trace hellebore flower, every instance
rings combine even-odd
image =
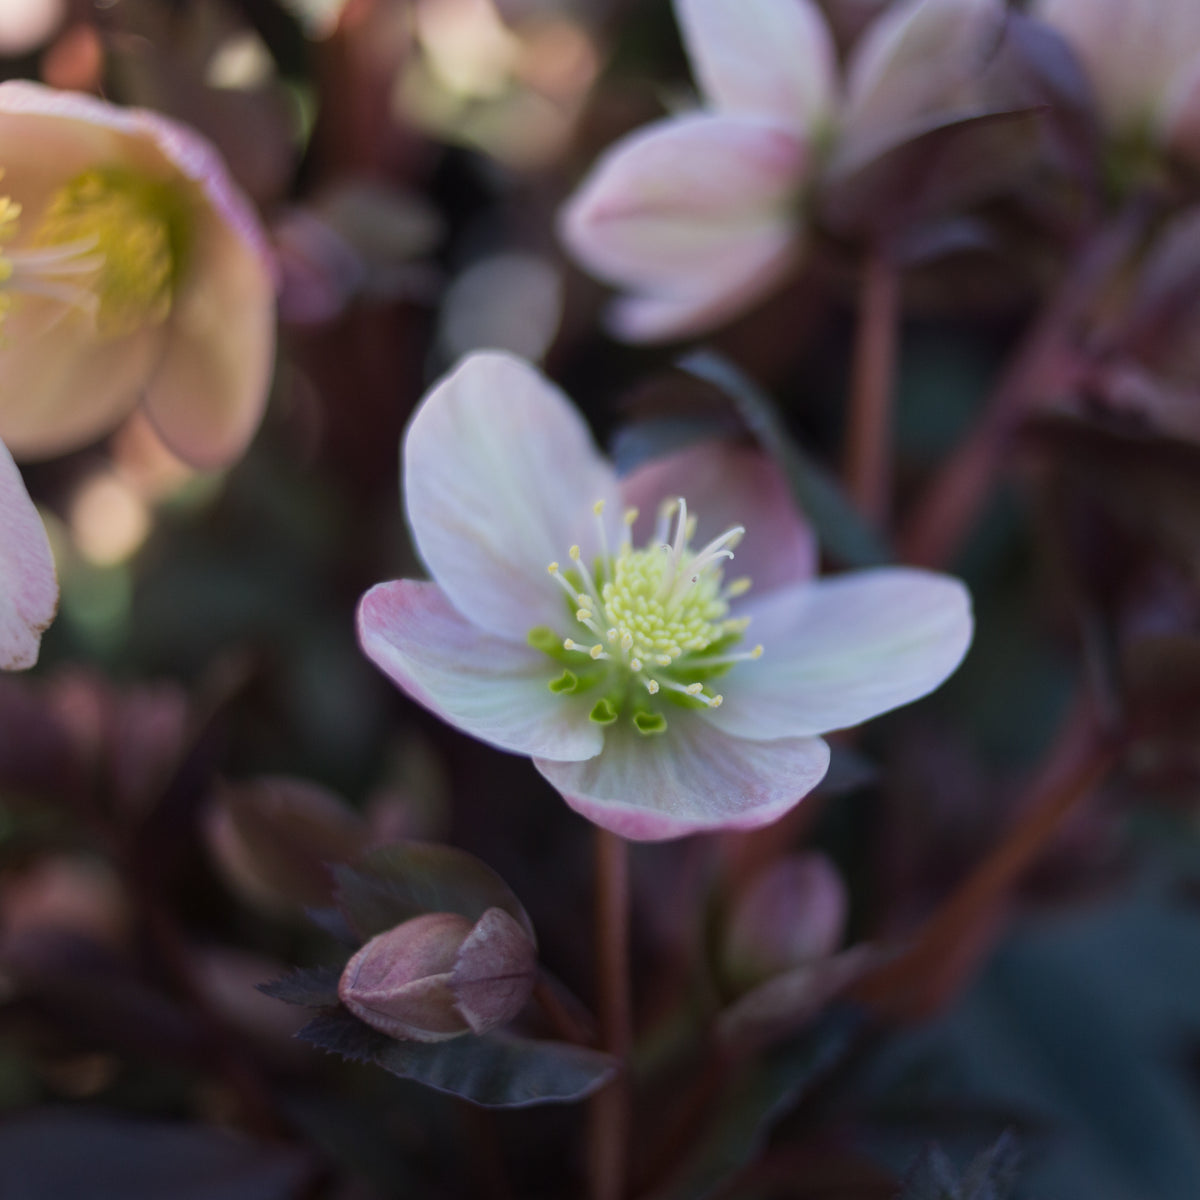
[[[42,633],[54,617],[58,600],[58,588],[53,558],[45,530],[13,460],[6,448],[0,442],[0,668],[10,670],[28,668],[36,662]]]
[[[121,421],[140,403],[168,448],[193,465],[214,468],[238,457],[257,428],[266,398],[274,354],[274,277],[263,236],[251,206],[232,183],[214,149],[196,133],[153,113],[119,108],[85,95],[61,92],[31,83],[10,80],[0,86],[0,302],[0,434],[19,458],[48,456],[84,445]]]
[[[416,700],[459,728],[502,749],[528,755],[572,807],[597,824],[632,839],[657,840],[706,829],[755,827],[778,818],[822,779],[830,752],[818,734],[849,726],[923,695],[943,681],[964,655],[972,633],[969,597],[957,580],[923,571],[885,568],[814,582],[814,540],[769,461],[757,453],[707,443],[648,464],[619,481],[568,399],[527,363],[493,351],[470,357],[428,394],[409,424],[404,446],[405,500],[415,543],[435,582],[403,580],[378,585],[363,596],[358,615],[360,643],[369,658]],[[736,546],[738,577],[725,578]]]
[[[1102,120],[1114,137],[1135,147],[1159,147],[1181,153],[1200,165],[1200,6],[1193,0],[1034,0],[1033,13],[1061,32],[1080,60],[1094,88]]]
[[[705,104],[701,111],[670,117],[629,135],[607,151],[561,213],[560,233],[568,249],[592,274],[631,293],[616,303],[609,320],[616,335],[634,341],[660,340],[706,330],[727,320],[766,295],[792,270],[805,250],[806,230],[802,207],[813,182],[825,167],[847,169],[880,154],[922,128],[921,121],[959,101],[998,36],[1005,16],[1002,0],[907,0],[888,9],[869,26],[852,53],[842,87],[831,33],[814,0],[675,0],[675,11]]]
[[[340,1001],[361,1020],[392,1037],[428,1042],[441,1041],[467,1033],[482,1034],[514,1018],[529,999],[536,977],[536,947],[526,929],[507,912],[493,906],[474,923],[458,913],[430,913],[415,917],[371,939],[350,959],[342,973],[338,989]]]

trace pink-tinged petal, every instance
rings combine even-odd
[[[675,0],[675,9],[696,79],[712,107],[729,112],[770,117],[805,132],[827,116],[835,98],[837,62],[832,36],[820,9],[810,0]]]
[[[747,829],[771,823],[790,809],[819,782],[828,769],[829,749],[819,738],[789,738],[770,742],[745,740],[716,731],[694,712],[666,710],[669,727],[663,734],[644,736],[623,719],[607,729],[603,752],[584,762],[553,762],[535,758],[537,769],[559,791],[569,805],[593,823],[634,841],[658,841],[701,831]]]
[[[593,701],[550,693],[548,684],[556,672],[547,656],[524,645],[490,636],[463,619],[436,584],[402,580],[374,586],[360,601],[357,620],[360,645],[367,656],[406,693],[447,722],[501,749],[553,759],[582,759],[598,754],[605,738],[601,727],[588,719]]]
[[[5,172],[0,189],[23,205],[20,239],[36,228],[45,206],[57,190],[89,168],[119,166],[173,185],[194,213],[193,241],[167,324],[114,340],[98,339],[83,316],[22,297],[4,323],[4,349],[0,351],[0,435],[8,433],[18,455],[56,453],[87,442],[120,420],[147,391],[151,414],[170,447],[198,466],[222,465],[242,450],[262,414],[273,356],[273,265],[254,210],[230,179],[215,149],[199,135],[151,111],[119,108],[95,98],[22,81],[0,83],[0,160]]]
[[[880,151],[904,134],[905,127],[937,110],[948,110],[968,103],[967,89],[999,43],[1005,19],[1005,0],[904,0],[888,9],[870,25],[855,48],[849,64],[842,145],[837,157],[854,160]]]
[[[607,282],[678,302],[711,303],[723,289],[734,290],[788,250],[799,218],[795,210],[810,158],[807,142],[776,123],[756,118],[727,115],[695,114],[661,121],[620,141],[604,154],[561,214],[560,233],[566,245],[585,268]]]
[[[763,644],[765,652],[760,660],[740,663],[719,682],[724,704],[701,714],[716,727],[739,737],[766,739],[818,734],[849,727],[928,694],[943,682],[961,662],[974,632],[969,594],[961,583],[949,576],[908,568],[884,568],[847,574],[779,590],[757,601],[751,600],[739,612],[752,618],[746,641]]]
[[[1123,134],[1141,134],[1157,125],[1178,76],[1194,62],[1200,42],[1200,6],[1189,0],[1035,0],[1033,12],[1062,33],[1080,60],[1094,87],[1103,117],[1111,129]]]
[[[606,315],[606,325],[615,337],[628,342],[645,343],[680,339],[716,328],[744,312],[775,290],[779,283],[793,272],[803,253],[803,231],[786,222],[770,229],[764,228],[757,239],[747,242],[739,269],[724,269],[710,279],[690,281],[691,291],[686,299],[670,296],[634,295],[615,299]]]
[[[199,222],[190,270],[174,300],[168,326],[164,358],[151,377],[144,401],[147,414],[167,446],[188,463],[203,468],[221,467],[239,457],[258,428],[267,399],[274,362],[275,332],[275,283],[270,265],[258,245],[210,211]]]
[[[45,530],[9,452],[0,443],[0,668],[10,670],[31,667],[37,660],[41,634],[54,618],[58,600],[58,589],[53,560]]]
[[[725,572],[727,580],[748,575],[753,581],[753,595],[812,578],[817,568],[817,547],[814,532],[798,511],[785,479],[770,458],[761,451],[720,440],[708,440],[639,466],[621,481],[624,503],[639,508],[640,516],[633,529],[635,546],[644,544],[651,535],[661,501],[682,496],[698,523],[693,545],[701,546],[733,526],[744,525],[746,532]]]
[[[565,595],[546,570],[557,560],[567,567],[570,547],[579,543],[587,560],[598,550],[593,504],[605,500],[605,520],[614,546],[622,525],[616,476],[595,448],[588,427],[567,398],[528,363],[500,352],[471,355],[427,396],[410,422],[404,445],[406,510],[417,548],[435,579],[461,614],[487,632],[523,642],[531,628],[542,624],[560,629],[567,614]]]
[[[56,455],[92,442],[128,416],[138,403],[146,379],[163,353],[163,328],[147,328],[119,338],[97,341],[90,317],[35,298],[22,297],[0,326],[0,435],[19,459],[28,460]]]

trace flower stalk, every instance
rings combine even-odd
[[[599,827],[595,831],[595,900],[598,1010],[602,1048],[614,1056],[623,1066],[616,1079],[594,1097],[590,1114],[588,1164],[591,1200],[621,1200],[627,1190],[630,1120],[630,1089],[628,1062],[632,1044],[632,1008],[629,943],[630,907],[628,843],[617,835]]]

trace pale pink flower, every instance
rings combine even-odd
[[[1033,12],[1062,33],[1080,60],[1094,88],[1101,116],[1110,133],[1130,143],[1169,148],[1200,161],[1200,5],[1194,0],[1035,0]]]
[[[777,819],[821,780],[830,753],[820,734],[857,723],[930,692],[959,664],[973,633],[969,596],[955,579],[919,570],[887,568],[816,580],[813,534],[792,505],[786,485],[762,454],[717,443],[702,443],[617,478],[568,399],[526,362],[490,351],[468,358],[427,396],[411,421],[404,443],[405,502],[414,540],[434,582],[404,580],[377,585],[363,597],[357,618],[363,651],[409,695],[458,728],[504,750],[532,756],[536,767],[585,818],[629,838],[652,841],[701,830],[751,828]]]
[[[36,662],[42,633],[54,617],[58,600],[58,588],[54,563],[45,530],[14,462],[6,448],[0,442],[0,669],[12,670],[30,667]]]
[[[19,458],[45,456],[77,448],[114,427],[140,403],[168,448],[195,466],[218,467],[239,456],[261,421],[274,355],[274,272],[257,219],[211,146],[192,131],[152,112],[119,108],[89,96],[13,80],[0,86],[0,291],[0,434]]]
[[[696,332],[718,325],[769,293],[795,266],[806,248],[804,205],[820,172],[862,164],[920,130],[923,121],[958,104],[1003,27],[1003,0],[902,0],[873,22],[855,46],[842,80],[830,31],[814,0],[675,0],[676,14],[704,103],[699,111],[665,119],[627,136],[606,152],[561,214],[560,233],[570,251],[593,275],[628,292],[611,310],[613,332],[627,340],[658,340]]]

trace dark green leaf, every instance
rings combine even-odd
[[[309,969],[299,969],[280,979],[259,984],[258,991],[289,1004],[315,1008],[331,1007],[338,1005],[338,984],[341,970],[330,968],[313,968]]]
[[[533,938],[532,924],[520,903],[499,875],[473,856],[455,848],[431,843],[401,842],[369,852],[355,867],[335,866],[336,903],[364,941],[413,917],[432,912],[453,912],[475,921],[489,908],[497,907],[511,914]]]
[[[728,395],[746,426],[785,474],[797,503],[813,525],[821,542],[834,557],[849,566],[870,566],[888,562],[891,556],[887,547],[849,502],[834,479],[794,443],[769,396],[730,361],[712,351],[699,351],[686,356],[677,363],[680,368],[715,386]]]
[[[614,1059],[600,1052],[563,1043],[537,1041],[500,1034],[462,1037],[439,1043],[396,1041],[362,1023],[342,1008],[323,1012],[296,1034],[299,1038],[350,1060],[373,1063],[393,1074],[489,1107],[520,1107],[582,1100],[609,1081],[617,1071]]]

